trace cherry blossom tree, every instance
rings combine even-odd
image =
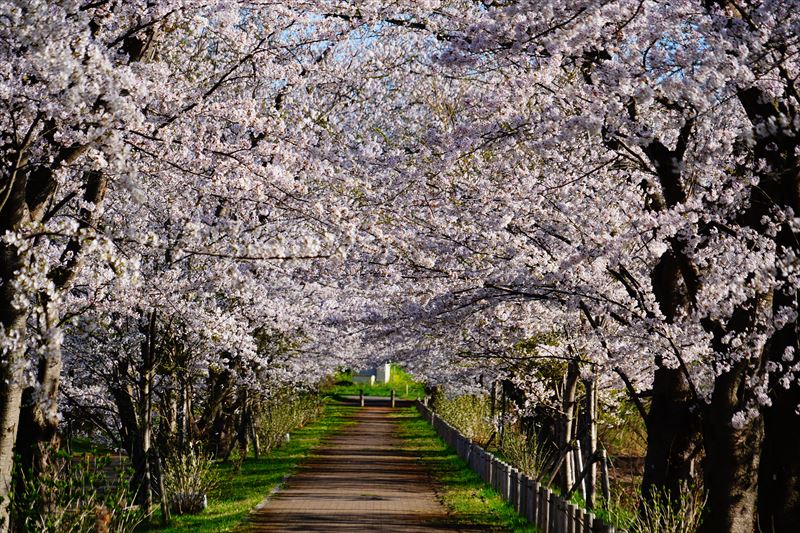
[[[377,219],[392,251],[373,256],[389,268],[385,279],[410,281],[390,295],[411,296],[402,315],[382,313],[385,327],[431,368],[451,369],[454,354],[506,351],[535,332],[584,322],[590,326],[581,348],[633,390],[652,389],[652,399],[647,418],[649,441],[643,493],[665,489],[673,493],[701,456],[709,498],[708,530],[751,531],[755,524],[757,495],[760,491],[759,520],[785,529],[799,510],[788,495],[796,493],[795,457],[779,455],[797,436],[768,422],[796,417],[794,354],[796,313],[794,271],[795,180],[797,173],[796,17],[791,2],[755,4],[685,2],[666,4],[635,2],[559,4],[516,2],[490,5],[456,16],[407,17],[402,24],[441,44],[435,67],[420,61],[401,95],[381,93],[399,118],[365,117],[385,139],[367,171]],[[372,305],[364,316],[372,323],[375,308],[398,309],[392,302]],[[490,349],[466,348],[473,339]]]
[[[41,468],[47,446],[57,446],[59,384],[66,375],[62,405],[95,416],[145,469],[152,438],[152,402],[169,402],[187,387],[228,390],[218,404],[243,406],[231,387],[265,395],[271,383],[311,384],[337,366],[399,359],[425,381],[477,390],[501,379],[532,404],[553,401],[546,383],[529,370],[537,360],[561,361],[610,396],[623,389],[647,422],[648,442],[642,495],[677,494],[680,484],[701,472],[709,494],[706,530],[751,532],[757,522],[783,531],[800,516],[797,337],[798,43],[800,21],[795,2],[509,1],[283,2],[76,2],[13,2],[0,5],[2,71],[1,294],[0,520],[6,519],[14,445],[28,468]],[[287,352],[264,349],[264,337],[292,339]]]

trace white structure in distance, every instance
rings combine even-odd
[[[389,382],[391,378],[391,367],[389,362],[376,367],[362,370],[353,375],[353,383],[368,383],[373,386],[376,383],[385,384]]]

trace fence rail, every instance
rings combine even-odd
[[[423,417],[430,422],[437,433],[448,445],[454,449],[462,460],[488,484],[494,488],[520,514],[537,527],[540,533],[615,533],[614,526],[606,524],[593,514],[565,500],[542,485],[496,457],[471,441],[421,402],[417,400],[416,407]]]

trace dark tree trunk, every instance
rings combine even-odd
[[[22,252],[14,245],[0,242],[0,322],[7,336],[18,338],[15,349],[0,354],[0,527],[9,527],[9,505],[13,483],[12,479],[14,448],[16,442],[22,405],[23,390],[21,386],[24,366],[27,308],[21,308],[16,300],[20,297],[29,300],[17,287],[16,282],[20,271],[24,271],[30,252]],[[42,219],[45,207],[56,187],[54,172],[64,164],[72,163],[85,152],[85,147],[70,147],[60,151],[51,163],[44,165],[31,165],[22,149],[9,155],[9,159],[1,161],[4,172],[0,185],[6,192],[0,204],[0,234],[17,231],[24,224]],[[31,125],[28,135],[32,134],[41,117],[37,117]]]
[[[704,415],[704,435],[706,455],[705,474],[705,486],[708,491],[707,511],[702,526],[702,532],[752,533],[755,527],[759,461],[764,432],[763,418],[758,414],[741,427],[735,427],[731,422],[734,414],[742,409],[743,403],[741,395],[745,386],[744,381],[749,373],[749,361],[744,361],[716,379],[711,402]]]
[[[679,365],[665,365],[662,357],[656,361],[657,368],[654,374],[651,404],[646,420],[647,434],[647,448],[641,490],[645,501],[651,501],[654,491],[670,494],[670,498],[677,497],[680,483],[690,480],[693,471],[692,462],[701,444],[700,412],[685,370]],[[653,289],[661,311],[670,323],[674,322],[678,315],[690,306],[690,297],[685,279],[686,275],[680,265],[679,255],[670,249],[663,255],[652,274]]]
[[[254,416],[249,427],[249,432],[255,460],[258,460],[260,456],[260,442],[259,438],[258,429],[255,418]]]
[[[681,481],[688,480],[692,473],[692,460],[701,444],[699,413],[687,369],[681,365],[664,365],[664,358],[657,358],[653,382],[651,407],[646,420],[648,436],[642,490],[644,500],[649,501],[655,491],[666,493],[669,499],[676,498]],[[651,286],[660,310],[668,323],[674,323],[694,306],[698,283],[694,266],[684,253],[682,243],[673,238],[669,248],[661,257],[651,273]],[[645,147],[645,153],[657,170],[661,191],[648,193],[648,208],[657,211],[675,207],[687,199],[680,166],[694,128],[694,120],[687,119],[679,131],[673,151],[656,138]],[[628,291],[635,295],[635,287],[628,286]],[[653,316],[653,312],[644,307],[647,314]]]
[[[568,365],[566,374],[564,378],[564,384],[562,400],[561,440],[558,447],[565,450],[566,455],[559,476],[559,484],[564,492],[569,491],[575,481],[575,470],[574,453],[571,448],[573,444],[574,434],[574,422],[576,407],[576,399],[577,385],[579,378],[579,370],[577,361],[570,361]]]
[[[582,415],[582,441],[584,468],[589,468],[585,476],[585,501],[589,510],[595,507],[595,497],[597,474],[596,462],[594,459],[597,448],[597,387],[594,379],[588,379],[583,381],[586,394],[584,407]]]
[[[800,524],[800,417],[796,410],[800,402],[800,388],[795,382],[790,389],[774,388],[773,405],[764,410],[764,444],[761,456],[759,478],[759,525],[763,531],[776,532],[791,531]]]
[[[62,365],[62,355],[60,343],[50,338],[38,363],[36,386],[27,388],[22,395],[21,419],[27,422],[20,427],[16,440],[16,451],[20,458],[21,470],[34,478],[42,474],[47,468],[51,453],[57,451],[60,445],[58,407],[60,381]],[[83,257],[83,243],[77,238],[72,238],[67,244],[61,256],[60,266],[52,270],[49,275],[55,290],[63,292],[68,290],[82,263]],[[107,188],[107,176],[98,172],[86,173],[87,180],[83,200],[98,207],[103,202]],[[43,325],[48,330],[57,330],[61,319],[60,306],[48,294],[42,293],[38,296],[43,312]],[[83,208],[80,213],[79,230],[85,229],[94,223],[97,210]]]
[[[661,367],[655,373],[651,405],[647,419],[647,447],[642,484],[642,494],[649,500],[653,491],[667,491],[673,495],[677,495],[681,482],[690,480],[692,473],[692,460],[698,452],[700,425],[699,411],[692,408],[694,403],[686,379],[681,370]]]
[[[61,348],[56,342],[45,347],[45,353],[40,357],[36,380],[37,386],[26,388],[23,393],[20,418],[26,422],[20,425],[16,440],[15,449],[19,459],[19,465],[25,477],[33,480],[46,472],[52,454],[57,451],[60,445],[58,407],[60,378],[62,366]],[[55,309],[56,306],[51,304],[45,314],[46,326],[49,330],[57,328],[58,316]],[[25,480],[21,476],[16,482],[21,489]],[[52,502],[40,501],[41,506],[49,506]]]
[[[153,437],[152,410],[153,390],[153,377],[156,361],[156,338],[157,316],[156,310],[149,313],[147,324],[142,331],[147,335],[141,349],[143,361],[139,379],[139,401],[138,410],[139,428],[137,456],[134,460],[134,466],[137,470],[136,476],[140,483],[137,498],[145,514],[149,514],[153,499],[153,478],[151,470],[151,449]]]
[[[763,411],[764,423],[764,442],[761,457],[759,473],[758,518],[760,528],[764,531],[790,531],[800,523],[800,416],[797,411],[800,401],[800,385],[794,380],[790,380],[788,389],[780,381],[783,372],[779,371],[772,380],[772,405],[765,407]],[[793,360],[787,363],[783,358],[787,348],[797,346],[798,341],[794,323],[790,324],[774,336],[769,344],[769,359],[776,365],[793,365],[800,357],[800,353],[795,351]],[[790,298],[784,295],[776,298],[775,305],[786,304]]]
[[[251,415],[251,410],[249,396],[245,390],[241,393],[239,402],[240,404],[240,413],[237,426],[237,442],[239,447],[240,459],[243,460],[246,458],[248,449],[250,428],[252,426]]]

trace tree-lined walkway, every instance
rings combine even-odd
[[[348,425],[342,432],[326,440],[325,444],[315,452],[315,456],[304,464],[300,472],[289,479],[285,488],[275,495],[264,508],[253,515],[249,525],[251,531],[389,531],[396,532],[465,530],[463,525],[457,525],[437,498],[431,477],[413,454],[403,450],[401,439],[396,434],[397,428],[390,415],[393,409],[383,406],[369,406],[353,411],[353,424]]]

